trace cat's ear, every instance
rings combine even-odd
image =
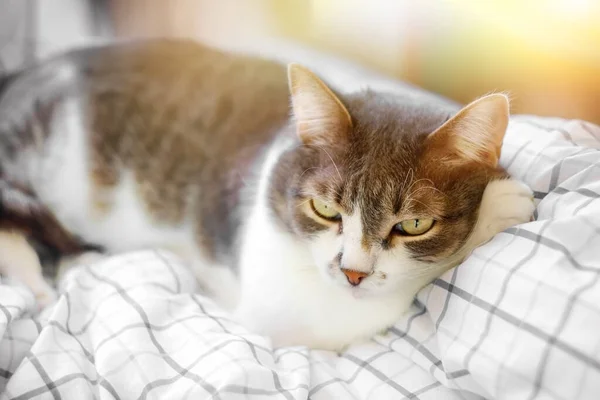
[[[466,106],[452,118],[426,138],[429,149],[442,157],[442,159],[457,163],[472,161],[495,167],[498,163],[502,144],[509,120],[509,101],[507,96],[503,94],[491,94],[475,101]]]
[[[293,111],[297,127],[298,136],[305,144],[326,145],[332,145],[338,143],[352,125],[351,117],[342,103],[325,83],[308,69],[298,64],[288,64],[288,79],[291,95]]]

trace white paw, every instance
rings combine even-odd
[[[42,310],[52,304],[56,301],[58,297],[56,292],[51,286],[44,282],[40,282],[31,288],[35,297],[36,303],[38,310]]]
[[[478,221],[474,233],[475,240],[477,245],[482,244],[490,240],[497,234],[511,227],[532,221],[533,215],[535,208],[535,204],[532,190],[522,182],[512,179],[500,180],[490,182],[484,192],[480,208]]]

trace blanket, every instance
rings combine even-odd
[[[247,331],[200,292],[187,266],[170,253],[149,250],[113,256],[96,262],[85,262],[65,275],[59,286],[61,295],[57,302],[36,316],[33,295],[17,283],[0,278],[0,399],[315,399],[597,399],[600,392],[600,151],[600,128],[582,121],[520,116],[512,118],[503,147],[501,164],[514,176],[533,188],[537,205],[535,221],[510,228],[473,252],[461,266],[449,271],[419,292],[411,309],[387,333],[351,347],[341,354],[298,347],[273,348],[268,338]],[[345,73],[357,85],[366,83],[361,69]],[[375,84],[393,86],[393,82],[379,79]]]
[[[54,305],[35,317],[33,295],[17,283],[0,282],[0,399],[60,398],[65,399],[235,399],[239,398],[324,399],[596,399],[600,391],[600,154],[600,128],[581,121],[520,117],[512,119],[503,150],[502,165],[533,188],[538,203],[535,221],[508,229],[477,250],[462,264],[420,291],[409,313],[387,332],[367,343],[354,345],[342,354],[301,348],[272,348],[269,339],[243,329],[209,299],[199,294],[191,272],[174,255],[158,251],[145,251],[119,255],[75,268],[60,282],[61,297]]]

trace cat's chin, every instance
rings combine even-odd
[[[385,291],[375,289],[377,288],[372,288],[360,286],[352,286],[345,282],[341,282],[336,280],[332,280],[331,283],[339,290],[347,294],[353,298],[358,300],[363,299],[370,299],[379,297],[388,293]]]
[[[358,299],[369,299],[377,297],[382,294],[371,289],[358,287],[350,287],[346,289],[351,293],[351,294],[353,298]]]

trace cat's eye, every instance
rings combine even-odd
[[[313,212],[320,217],[327,220],[336,221],[340,219],[341,217],[340,213],[335,209],[332,205],[317,199],[312,199],[310,203],[312,208]]]
[[[411,219],[403,221],[395,225],[393,231],[401,235],[412,236],[416,236],[421,235],[429,231],[432,227],[434,223],[434,220],[430,218],[424,218],[420,219]]]

